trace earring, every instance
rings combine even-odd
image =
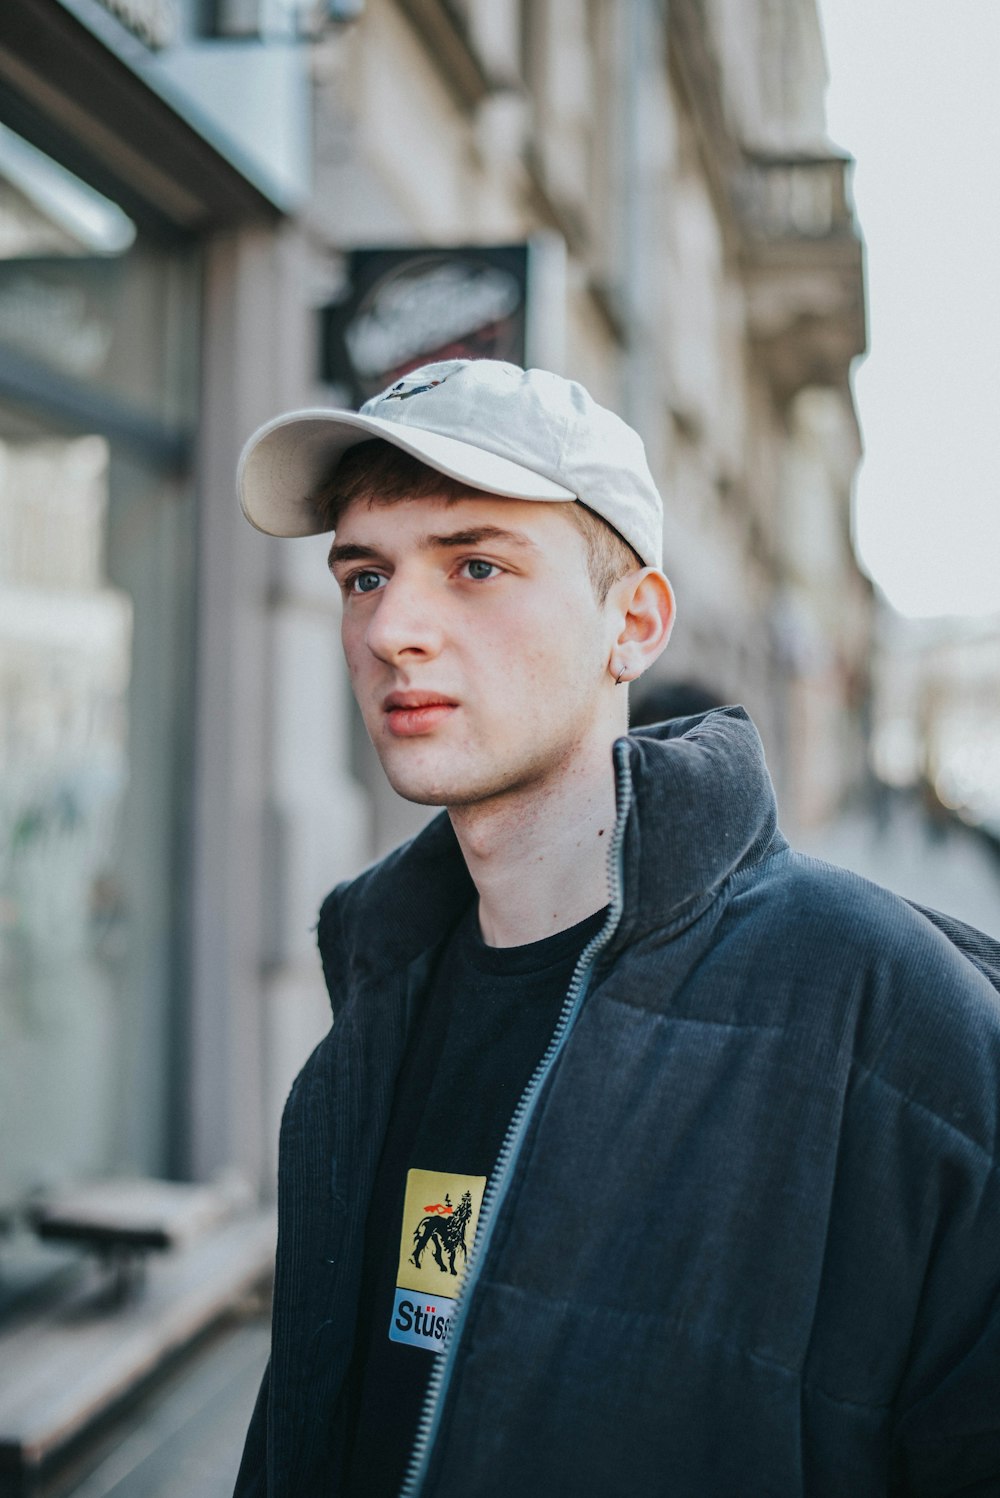
[[[615,686],[622,684],[622,679],[624,675],[626,667],[625,669],[624,665],[619,671],[615,679]]]

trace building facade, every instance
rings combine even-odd
[[[0,878],[0,1087],[4,1140],[0,1206],[14,1222],[33,1193],[63,1179],[123,1173],[202,1180],[234,1167],[265,1196],[272,1190],[278,1113],[292,1076],[328,1021],[311,928],[323,893],[423,820],[383,787],[348,695],[322,538],[279,543],[255,534],[237,513],[233,477],[242,440],[275,411],[337,398],[319,357],[321,311],[343,297],[354,248],[543,245],[547,272],[532,290],[530,357],[579,378],[641,430],[667,505],[665,565],[679,596],[679,623],[661,670],[746,704],[760,724],[787,816],[794,824],[821,821],[863,773],[871,598],[850,553],[849,494],[859,449],[848,371],[865,344],[862,250],[849,199],[849,165],[824,139],[824,60],[814,0],[366,0],[214,0],[6,0],[0,30],[0,749],[5,860]]]

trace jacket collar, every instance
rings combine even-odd
[[[758,732],[742,707],[729,707],[636,730],[614,744],[619,816],[627,805],[623,850],[624,910],[610,950],[616,950],[656,928],[671,936],[697,918],[732,873],[785,845],[776,827],[775,799]],[[408,965],[448,935],[476,894],[447,814],[442,812],[418,836],[336,892],[339,921],[320,921],[320,939],[326,971],[368,978]]]
[[[733,706],[636,730],[615,744],[616,769],[626,767],[632,790],[632,801],[626,824],[623,855],[624,909],[613,947],[634,941],[653,928],[671,936],[697,918],[732,874],[787,845],[777,830],[776,802],[759,734],[743,707]]]

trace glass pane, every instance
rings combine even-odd
[[[127,778],[127,698],[132,652],[132,604],[127,595],[107,583],[104,568],[108,462],[108,445],[99,436],[74,439],[3,440],[0,446],[0,726],[3,759],[0,816],[2,823],[0,986],[0,1054],[5,1176],[2,1193],[6,1197],[56,1171],[71,1170],[107,1156],[111,1147],[105,1096],[113,1081],[120,954],[116,952],[112,866]]]
[[[168,1039],[174,983],[176,785],[185,752],[190,610],[190,498],[183,488],[117,452],[101,434],[73,436],[0,408],[0,1139],[0,1202],[11,1202],[50,1180],[105,1171],[163,1172],[167,1165],[170,1061]]]
[[[128,402],[140,412],[169,424],[186,425],[195,419],[197,349],[190,317],[184,314],[193,297],[195,268],[190,257],[168,254],[142,237],[121,209],[0,124],[0,347]]]
[[[145,240],[122,210],[0,125],[0,372],[9,403],[0,406],[0,1212],[52,1181],[104,1173],[167,1173],[177,1120],[170,1112],[176,1075],[170,1040],[178,1034],[177,934],[181,921],[192,644],[193,500],[189,475],[168,474],[141,455],[151,415],[168,433],[193,426],[197,415],[197,261],[188,250]],[[126,447],[108,435],[133,431]]]

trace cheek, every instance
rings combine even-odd
[[[480,684],[486,684],[502,729],[505,720],[512,729],[522,730],[526,721],[534,723],[539,729],[564,713],[592,690],[593,684],[600,674],[595,665],[600,649],[588,620],[566,611],[554,617],[550,613],[538,620],[513,622],[492,637],[489,657],[481,656]]]
[[[366,661],[371,659],[370,653],[366,650],[364,640],[364,631],[357,628],[356,624],[345,619],[341,626],[340,636],[343,655],[351,682],[355,685],[362,680]]]

